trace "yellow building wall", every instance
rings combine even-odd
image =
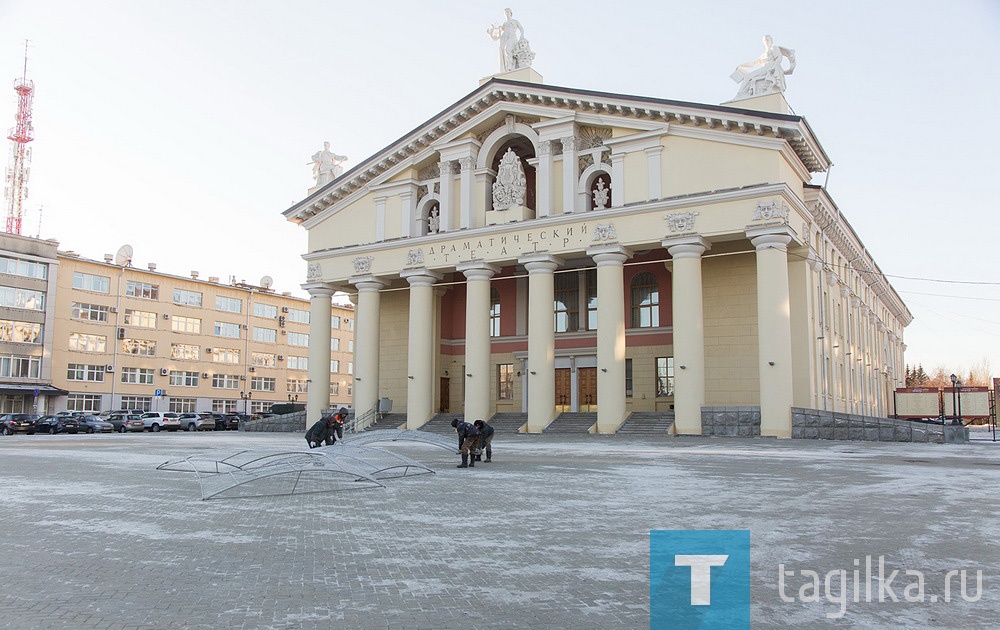
[[[405,411],[407,404],[409,293],[406,289],[396,291],[384,291],[381,296],[379,397],[387,397],[392,399],[394,412]]]
[[[777,183],[781,181],[801,182],[795,177],[789,181],[787,173],[780,166],[784,161],[777,151],[675,136],[668,136],[663,143],[664,149],[661,159],[663,196],[667,197],[698,192],[710,191],[762,183]]]
[[[706,360],[706,406],[759,405],[759,386],[757,318],[756,259],[753,251],[719,258],[708,257],[702,262]]]
[[[343,247],[360,244],[367,244],[375,241],[375,193],[369,193],[360,199],[327,218],[307,231],[309,251],[338,247]]]
[[[630,203],[646,201],[649,197],[648,182],[648,170],[647,157],[644,151],[639,151],[625,154],[624,165],[625,176],[624,203]]]
[[[402,202],[402,198],[397,195],[393,195],[386,200],[384,212],[384,237],[386,240],[402,237],[402,217],[403,213]]]

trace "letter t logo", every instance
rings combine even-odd
[[[724,565],[729,557],[728,555],[674,555],[674,566],[687,566],[691,568],[691,579],[690,602],[692,606],[707,606],[711,604],[711,567]]]

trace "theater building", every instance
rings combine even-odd
[[[354,401],[358,414],[375,407],[379,398],[391,398],[394,412],[405,412],[407,428],[419,428],[438,413],[463,414],[468,421],[501,413],[524,414],[524,431],[540,432],[562,413],[596,412],[592,433],[614,433],[635,412],[673,414],[677,434],[702,434],[704,415],[735,407],[759,411],[761,435],[790,437],[792,407],[887,416],[893,390],[903,380],[903,330],[912,317],[826,190],[809,182],[831,163],[805,118],[790,114],[782,93],[747,97],[721,106],[554,87],[529,68],[496,75],[413,131],[326,183],[320,182],[284,215],[308,231],[307,288],[311,297],[310,403],[327,400],[326,346],[333,293],[348,292],[357,307]]]

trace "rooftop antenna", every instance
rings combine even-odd
[[[125,244],[119,248],[115,256],[115,265],[122,267],[131,267],[132,265],[133,249],[131,245]]]
[[[260,286],[265,289],[269,289],[273,284],[273,278],[268,275],[264,275],[260,280]]]
[[[12,142],[9,163],[6,175],[5,197],[7,198],[7,210],[6,229],[7,233],[20,235],[22,230],[23,204],[28,195],[28,181],[30,173],[31,151],[26,145],[34,139],[32,122],[33,82],[26,77],[28,40],[25,40],[24,67],[22,77],[14,81],[14,89],[18,95],[18,108],[15,127],[9,129],[7,138]]]
[[[38,223],[37,228],[36,239],[40,239],[40,234],[43,214],[44,206],[40,204],[38,215]]]

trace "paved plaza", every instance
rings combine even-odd
[[[385,481],[386,486],[332,492],[203,501],[195,474],[157,470],[157,464],[181,457],[246,449],[305,450],[300,434],[231,433],[0,437],[0,532],[0,628],[552,628],[647,628],[649,624],[649,531],[653,529],[750,529],[752,544],[752,616],[754,628],[993,628],[1000,613],[998,532],[1000,448],[989,442],[960,445],[860,443],[771,439],[497,435],[494,462],[459,471],[456,456],[429,445],[393,443],[384,446],[429,465],[437,473]],[[865,601],[865,585],[842,601],[821,586],[818,601],[811,601],[803,571],[852,573],[868,556],[899,572],[893,588],[899,602]],[[906,570],[925,576],[923,603],[904,601],[902,589],[914,580]],[[967,569],[966,599],[959,596],[959,578],[952,580],[949,602],[943,602],[946,573]],[[975,571],[982,570],[982,591],[976,600]],[[779,563],[788,575],[783,593],[779,588]]]

